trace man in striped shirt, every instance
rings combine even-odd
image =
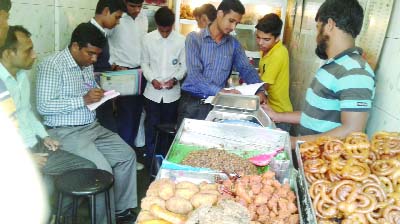
[[[183,118],[204,119],[212,108],[212,105],[203,103],[208,96],[214,96],[219,92],[240,94],[239,90],[225,90],[224,86],[231,73],[233,67],[238,71],[241,78],[248,84],[257,83],[261,82],[259,77],[255,69],[250,63],[237,39],[230,35],[245,13],[245,8],[239,0],[223,0],[217,10],[217,18],[207,27],[199,32],[193,32],[188,35],[186,39],[185,45],[187,69],[187,76],[182,86],[182,95],[178,110],[178,126],[182,122]],[[261,103],[267,102],[264,93],[264,89],[260,89],[257,94],[260,98]]]
[[[361,131],[365,129],[375,90],[375,76],[373,71],[366,61],[362,57],[362,49],[355,47],[355,38],[360,32],[363,20],[363,10],[357,0],[327,0],[321,5],[316,16],[317,28],[318,33],[316,54],[322,59],[327,60],[320,68],[307,91],[304,110],[290,113],[278,113],[273,111],[267,106],[263,107],[275,122],[300,123],[300,137],[291,137],[293,148],[297,140],[312,141],[322,135],[327,135],[340,137],[344,137],[352,132]]]

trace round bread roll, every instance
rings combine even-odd
[[[194,194],[195,194],[199,191],[197,190],[199,189],[195,190],[187,188],[180,188],[175,190],[175,196],[183,198],[187,200],[190,200]]]
[[[202,193],[197,193],[191,198],[191,202],[194,207],[197,208],[204,205],[210,206],[214,205],[217,201],[218,200],[218,196],[214,194]]]
[[[199,187],[195,184],[191,182],[187,181],[183,181],[176,184],[176,186],[177,189],[192,189],[193,191],[197,191],[195,190],[199,191]]]
[[[167,200],[174,196],[175,192],[175,183],[169,180],[168,181],[164,181],[160,183],[159,188],[159,197],[163,199],[163,200]]]
[[[211,194],[213,194],[219,196],[220,194],[220,192],[216,190],[201,190],[200,193]]]
[[[146,211],[150,211],[150,209],[151,205],[155,204],[161,206],[159,207],[165,208],[165,201],[159,197],[157,196],[147,196],[141,200],[141,206],[142,210]]]
[[[180,197],[175,196],[166,201],[166,209],[172,212],[180,214],[186,214],[192,211],[193,209],[193,207],[190,201]]]
[[[142,210],[138,215],[137,220],[135,221],[140,222],[151,220],[157,219],[156,218],[156,217],[152,215],[150,211],[144,211]]]
[[[209,183],[205,182],[202,182],[202,184],[201,182],[199,186],[200,190],[200,191],[207,190],[216,190],[218,189],[218,185],[214,183],[214,184]]]

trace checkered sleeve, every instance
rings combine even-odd
[[[66,114],[74,111],[77,109],[85,106],[84,102],[83,97],[79,96],[77,97],[67,98],[62,94],[63,84],[63,71],[62,67],[58,65],[59,64],[49,59],[44,61],[38,66],[37,85],[37,108],[40,114],[45,116],[48,115]]]

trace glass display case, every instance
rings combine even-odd
[[[255,41],[255,26],[260,18],[266,14],[271,13],[275,13],[281,16],[284,23],[286,15],[287,0],[272,0],[268,1],[262,0],[241,0],[246,9],[246,13],[232,34],[240,41],[246,52],[249,57],[257,58],[259,57],[257,45]],[[217,8],[221,1],[222,0],[214,0],[210,1],[202,0],[175,0],[174,4],[176,19],[175,29],[186,36],[189,32],[199,30],[197,23],[193,16],[193,11],[195,8],[207,3],[213,4]],[[282,28],[282,36],[284,30]]]

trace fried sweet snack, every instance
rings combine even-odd
[[[343,141],[329,137],[322,137],[314,142],[308,142],[300,152],[303,162],[305,177],[310,184],[309,193],[312,199],[314,207],[319,223],[325,223],[336,222],[335,220],[340,219],[342,223],[370,223],[374,224],[387,223],[400,223],[400,133],[381,132],[377,132],[372,138],[370,143],[367,135],[363,133],[353,133],[347,136]],[[316,157],[318,153],[314,146],[318,146],[320,156]]]

